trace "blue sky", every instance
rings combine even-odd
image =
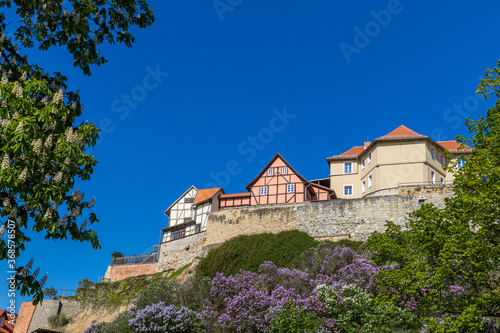
[[[157,21],[148,29],[133,29],[137,41],[131,49],[118,45],[102,47],[101,52],[110,62],[94,69],[90,78],[72,66],[72,59],[62,48],[46,51],[28,50],[29,60],[52,72],[59,71],[67,76],[70,89],[79,89],[84,104],[83,117],[103,128],[100,142],[91,152],[99,161],[91,180],[77,185],[89,197],[96,196],[95,212],[102,222],[92,226],[98,233],[103,249],[93,250],[88,243],[43,240],[43,234],[34,234],[19,262],[24,265],[32,256],[42,272],[49,272],[48,285],[60,289],[76,289],[78,281],[86,277],[94,281],[104,274],[113,251],[139,254],[159,242],[159,229],[168,226],[163,211],[191,185],[201,188],[217,183],[224,186],[226,193],[241,192],[276,152],[280,152],[307,180],[328,177],[326,158],[385,134],[402,124],[433,139],[447,140],[468,132],[463,123],[466,117],[479,118],[490,105],[474,95],[480,76],[500,59],[498,15],[500,3],[495,0],[442,2],[416,0],[355,2],[347,1],[277,1],[221,0],[217,1],[149,1]],[[1,292],[0,305],[7,301],[6,292]],[[18,305],[27,298],[17,297]]]

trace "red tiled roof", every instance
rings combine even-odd
[[[250,196],[250,193],[246,192],[247,193],[240,193],[224,194],[219,197],[221,198],[228,198],[241,197]]]
[[[422,135],[414,131],[403,125],[402,125],[397,128],[391,132],[381,137],[376,139],[377,140],[388,140],[392,139],[411,138],[426,138],[427,136]]]
[[[6,310],[0,309],[0,317],[3,317],[4,319],[4,326],[2,327],[0,327],[0,332],[4,333],[12,333],[14,329],[14,328],[9,322],[12,318],[9,317],[10,315]],[[14,317],[14,322],[17,322],[17,315],[14,314],[15,318]]]
[[[361,146],[356,146],[343,153],[342,154],[330,157],[328,158],[331,159],[344,159],[353,158],[357,157],[360,153],[364,151],[365,147]]]
[[[454,140],[451,140],[447,141],[438,141],[437,143],[443,147],[445,149],[451,152],[465,152],[473,150],[469,147],[465,145],[463,145],[458,142]]]
[[[216,188],[202,189],[198,190],[195,200],[193,204],[195,205],[205,201],[212,198],[218,191],[222,189],[223,188],[220,187]]]

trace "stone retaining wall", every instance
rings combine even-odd
[[[439,206],[444,206],[444,198],[451,196],[453,192],[452,186],[438,186],[415,186],[399,187],[397,195],[377,196],[358,199],[342,199],[279,205],[271,205],[240,208],[233,208],[220,210],[211,214],[208,219],[205,246],[219,244],[233,237],[244,234],[255,234],[265,232],[271,232],[275,233],[286,230],[299,230],[319,239],[334,239],[349,238],[359,240],[366,240],[371,233],[384,230],[385,221],[389,220],[402,226],[408,219],[408,213],[419,208],[419,200]]]

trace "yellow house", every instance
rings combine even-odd
[[[452,183],[454,177],[452,173],[446,171],[442,168],[450,162],[445,152],[451,153],[451,159],[458,160],[459,168],[463,162],[462,157],[468,155],[471,151],[470,147],[463,146],[455,141],[434,141],[427,136],[419,134],[412,130],[402,125],[386,135],[376,139],[372,142],[365,142],[363,146],[356,146],[339,155],[333,156],[327,159],[330,169],[330,186],[335,192],[338,198],[348,199],[353,198],[360,198],[372,195],[384,195],[397,193],[398,187],[412,185],[443,185]]]

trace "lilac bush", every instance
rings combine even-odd
[[[129,321],[130,328],[135,332],[162,332],[179,333],[200,332],[204,332],[201,322],[201,318],[199,314],[189,308],[183,307],[178,308],[174,305],[166,305],[162,302],[147,306],[142,309],[134,309],[130,312],[134,315]]]

